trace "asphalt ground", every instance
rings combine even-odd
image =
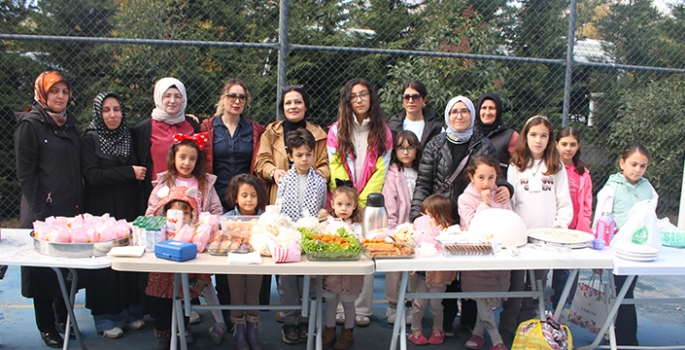
[[[35,325],[32,303],[30,299],[23,298],[20,293],[20,268],[11,266],[5,278],[0,281],[0,343],[2,349],[37,349],[46,348],[40,337]],[[685,314],[683,310],[684,305],[674,304],[638,305],[639,330],[638,337],[643,346],[656,345],[685,345]],[[76,316],[88,349],[154,349],[157,343],[151,327],[152,319],[146,315],[147,328],[137,331],[125,330],[124,337],[117,339],[103,338],[101,334],[96,333],[90,312],[84,308],[85,291],[81,290],[76,297]],[[374,308],[370,326],[354,329],[355,343],[350,349],[380,349],[389,348],[392,326],[386,322],[385,312],[387,304],[384,298],[385,279],[383,273],[376,273],[374,287]],[[636,290],[636,297],[661,297],[665,296],[684,297],[685,276],[672,277],[658,276],[640,276]],[[266,349],[305,349],[305,344],[287,345],[281,341],[281,325],[274,320],[274,311],[261,313],[261,329],[259,337]],[[210,312],[202,310],[202,324],[192,326],[192,332],[195,342],[189,345],[189,349],[235,349],[233,337],[228,334],[220,346],[215,346],[206,332],[213,323]],[[441,345],[416,346],[408,342],[408,349],[429,348],[454,349],[464,349],[463,345],[470,335],[456,325],[456,336],[448,339]],[[594,334],[570,324],[575,347],[590,344],[594,338]],[[423,320],[425,337],[430,335],[431,326],[430,311]],[[272,304],[278,304],[278,296],[273,282]],[[71,340],[70,349],[78,349],[77,341]],[[589,271],[583,271],[581,279],[587,277]]]

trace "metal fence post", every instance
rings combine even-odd
[[[282,87],[286,85],[287,56],[288,48],[288,0],[280,0],[279,17],[279,49],[278,62],[277,93],[277,101],[281,101],[282,93]],[[279,111],[278,105],[276,105],[276,112],[277,120],[280,120],[284,118]]]
[[[562,126],[563,127],[567,126],[569,122],[571,90],[572,80],[572,72],[574,60],[574,46],[577,0],[571,0],[570,7],[568,37],[566,64],[563,105]]]

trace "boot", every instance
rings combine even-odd
[[[158,344],[157,345],[156,350],[166,350],[170,349],[170,346],[171,330],[161,331],[154,329],[154,331],[155,335],[158,340]]]
[[[250,350],[250,346],[247,341],[246,336],[246,330],[245,317],[233,321],[235,325],[234,328],[234,334],[236,349],[239,350]]]
[[[349,348],[350,346],[354,344],[353,333],[353,328],[343,328],[341,331],[340,337],[336,343],[335,341],[334,348],[336,350],[345,350]]]
[[[322,347],[323,349],[327,349],[331,347],[336,341],[337,336],[336,333],[336,328],[335,326],[333,327],[325,327],[322,337]]]
[[[262,347],[257,337],[257,334],[258,322],[254,322],[248,321],[247,324],[246,328],[247,336],[247,341],[251,350],[262,350]]]

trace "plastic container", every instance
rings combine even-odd
[[[601,215],[596,224],[595,229],[595,239],[599,239],[604,241],[606,246],[609,246],[612,239],[613,239],[614,233],[616,226],[613,216],[609,213],[606,212]]]
[[[197,247],[195,244],[173,240],[169,241],[161,242],[155,244],[154,249],[155,257],[180,262],[188,261],[195,258],[197,254]]]

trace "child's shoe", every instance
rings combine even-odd
[[[353,328],[342,328],[341,332],[340,337],[336,343],[335,341],[334,348],[336,350],[345,350],[349,348],[350,346],[354,344],[353,333]]]
[[[298,329],[296,325],[292,325],[284,324],[282,328],[282,339],[284,343],[289,344],[298,344],[299,340]]]
[[[323,349],[327,349],[331,347],[335,343],[337,338],[336,331],[336,327],[325,327],[322,337],[322,347]]]
[[[421,332],[422,331],[413,331],[408,337],[409,340],[415,345],[425,345],[429,342],[428,341],[425,337]]]
[[[464,346],[464,347],[468,349],[477,350],[481,348],[485,345],[485,339],[482,337],[474,334],[468,339]]]
[[[508,350],[507,346],[503,343],[499,343],[492,346],[491,346],[490,350]]]
[[[227,326],[223,323],[219,323],[217,322],[209,329],[208,333],[210,337],[216,345],[220,345],[227,330]]]
[[[440,330],[435,330],[434,328],[431,335],[428,340],[428,343],[434,345],[438,345],[443,343],[444,341],[445,335],[444,331]]]
[[[155,335],[158,340],[158,343],[156,347],[156,350],[167,350],[170,348],[171,330],[161,331],[154,329],[154,331]]]

